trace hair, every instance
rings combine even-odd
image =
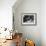
[[[5,32],[7,29],[8,28],[5,28]]]

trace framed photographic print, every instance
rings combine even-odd
[[[22,25],[32,25],[30,26],[35,25],[37,24],[37,13],[23,13],[21,18],[22,22],[21,20]]]

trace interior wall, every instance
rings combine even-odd
[[[23,2],[16,8],[18,9],[14,9],[13,7],[13,13],[14,11],[13,15],[14,13],[14,18],[15,30],[18,30],[18,32],[22,32],[23,34],[24,39],[27,39],[25,38],[29,39],[34,40],[34,41],[36,45],[37,46],[41,46],[41,17],[40,13],[41,9],[41,1],[39,0],[23,0]],[[35,26],[22,26],[21,21],[22,12],[23,13],[37,13],[37,25]],[[14,4],[14,6],[15,6],[15,5]]]
[[[41,36],[42,46],[46,46],[46,0],[42,0],[41,3]]]

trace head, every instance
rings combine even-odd
[[[5,28],[5,32],[7,29],[8,28]]]

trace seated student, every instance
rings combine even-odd
[[[17,46],[22,46],[22,37],[18,34],[17,34],[15,39],[16,45]]]

